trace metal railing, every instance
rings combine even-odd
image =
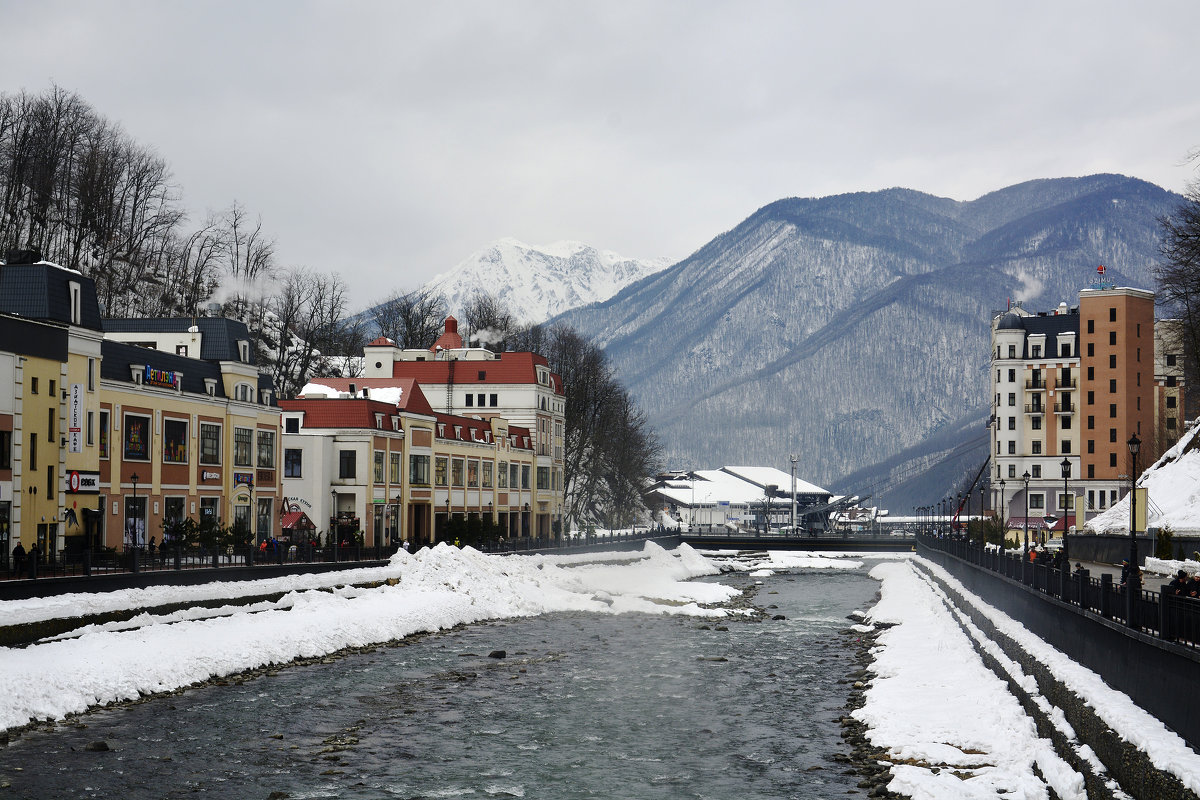
[[[950,555],[1023,584],[1038,592],[1076,606],[1105,619],[1118,621],[1135,630],[1188,647],[1200,649],[1200,598],[1174,596],[1138,589],[1132,605],[1132,620],[1128,618],[1125,588],[1113,583],[1113,575],[1105,573],[1098,579],[1090,576],[1086,570],[1072,571],[1061,567],[1027,560],[1023,555],[982,548],[976,543],[959,539],[922,536],[918,538],[921,545]]]

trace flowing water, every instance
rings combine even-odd
[[[771,576],[760,580],[754,603],[787,619],[754,622],[661,616],[560,614],[471,626],[314,664],[293,666],[222,686],[207,686],[133,705],[99,710],[46,730],[28,731],[0,750],[0,773],[9,784],[0,797],[44,798],[488,798],[492,797],[571,798],[834,798],[866,793],[833,755],[844,750],[837,721],[847,696],[843,678],[856,667],[845,631],[848,612],[869,606],[878,586],[861,571]],[[714,579],[749,587],[756,579],[725,575]],[[101,739],[112,748],[104,753],[84,749]],[[487,656],[500,648],[508,653],[503,660]]]

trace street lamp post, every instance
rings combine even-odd
[[[1126,622],[1128,626],[1135,627],[1134,615],[1136,602],[1135,597],[1140,591],[1140,583],[1138,571],[1137,533],[1136,486],[1138,476],[1137,461],[1141,443],[1135,433],[1128,441],[1127,445],[1132,458],[1131,484],[1130,495],[1131,504],[1130,533],[1130,557],[1127,584],[1125,588],[1126,594]]]
[[[139,481],[139,477],[135,471],[130,477],[133,489],[133,493],[129,513],[130,543],[131,548],[136,548],[138,544],[137,517],[137,486]]]
[[[336,562],[339,556],[337,544],[336,525],[337,527],[337,491],[331,488],[331,513],[330,528],[327,535],[327,543],[332,551],[333,559]]]
[[[1068,482],[1071,472],[1071,463],[1069,459],[1065,458],[1060,464],[1064,483],[1063,509],[1062,560],[1062,567],[1064,571],[1069,571],[1068,525],[1069,521],[1069,491]]]
[[[791,469],[791,536],[796,536],[797,513],[796,492],[796,475],[798,456],[794,453],[790,455]]]
[[[978,489],[979,499],[978,524],[980,543],[981,548],[986,547],[986,536],[984,522],[984,515],[985,487],[981,484]]]
[[[961,516],[962,500],[962,493],[960,492],[956,494],[956,504],[954,513],[956,520]],[[959,519],[959,524],[961,527],[961,519]]]
[[[1004,540],[1003,544],[1006,546],[1007,538],[1007,526],[1005,510],[1006,501],[1005,492],[1005,480],[1001,479],[999,483],[1000,489],[1000,515],[1001,533]]]
[[[1028,561],[1029,545],[1029,539],[1028,518],[1029,508],[1028,489],[1031,476],[1027,469],[1023,474],[1022,478],[1024,483],[1024,560]]]

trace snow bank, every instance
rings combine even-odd
[[[715,617],[731,614],[728,609],[703,607],[732,599],[738,590],[712,583],[688,583],[689,578],[716,573],[718,569],[686,545],[671,553],[649,542],[641,553],[598,554],[589,561],[576,556],[501,557],[442,545],[413,554],[401,552],[386,567],[197,587],[169,587],[7,602],[0,611],[10,621],[72,616],[97,610],[127,609],[206,598],[262,595],[278,591],[289,592],[279,603],[225,609],[229,616],[195,619],[183,614],[161,617],[143,616],[135,630],[85,629],[77,637],[45,642],[19,649],[0,648],[0,731],[40,719],[55,719],[112,701],[122,701],[260,667],[479,621],[562,611],[665,613]],[[347,583],[390,580],[399,582],[374,588],[355,588]],[[617,556],[632,563],[610,563]]]

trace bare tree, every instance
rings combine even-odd
[[[506,304],[498,297],[482,289],[477,289],[466,303],[463,310],[460,330],[465,340],[496,352],[503,352],[507,339],[515,333],[518,327],[517,320]]]
[[[448,304],[444,295],[423,288],[408,293],[396,295],[371,310],[370,314],[381,336],[391,339],[401,348],[430,348],[443,330],[443,324],[448,312]]]
[[[1179,320],[1174,347],[1184,355],[1185,385],[1195,386],[1200,378],[1200,180],[1193,180],[1186,188],[1183,201],[1174,214],[1160,219],[1163,235],[1160,245],[1161,262],[1153,268],[1158,284],[1158,302],[1167,308],[1167,313]],[[1195,414],[1197,397],[1190,392],[1187,400],[1189,417]],[[1200,150],[1191,155],[1192,161],[1200,161]]]

